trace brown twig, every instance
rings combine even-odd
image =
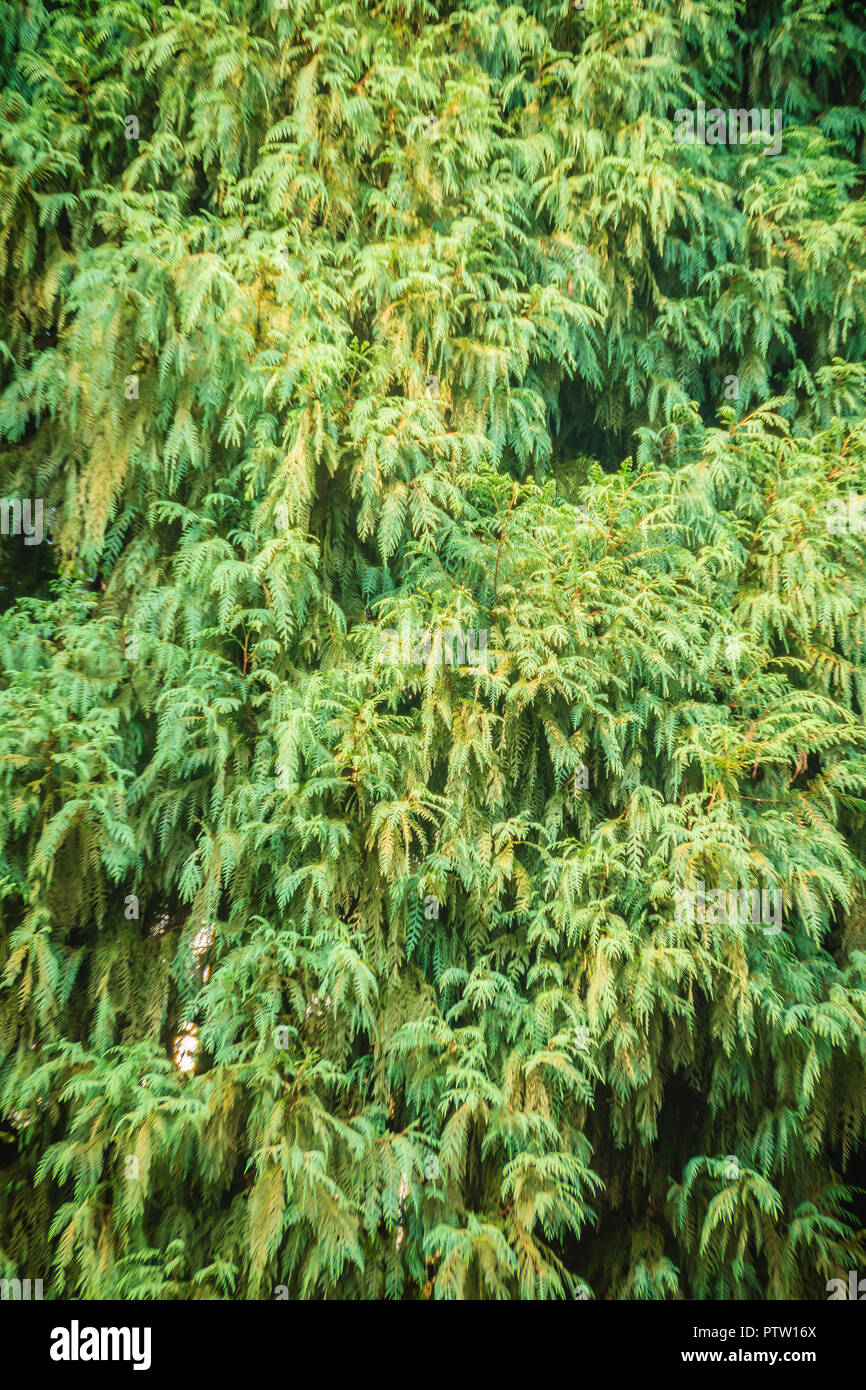
[[[505,532],[516,497],[518,485],[514,484],[511,497],[505,519],[502,525],[497,551],[494,574],[493,599],[493,607],[496,608],[497,596],[498,572],[501,551],[504,538]]]

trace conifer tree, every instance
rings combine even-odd
[[[860,1261],[866,1144],[866,253],[864,193],[864,4],[540,0],[520,5],[343,0],[0,0],[0,497],[6,500],[0,579],[0,1276],[43,1275],[52,1298],[825,1299],[827,1282]],[[674,113],[700,104],[783,112],[782,145],[678,142]]]

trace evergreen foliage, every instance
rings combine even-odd
[[[51,1296],[73,1298],[372,1298],[825,1299],[825,1282],[861,1262],[866,1135],[866,533],[827,523],[866,492],[866,254],[864,186],[866,7],[858,0],[588,0],[513,4],[335,0],[0,0],[0,495],[45,499],[46,544],[0,541],[0,1275],[44,1275]],[[698,103],[784,110],[783,150],[676,143],[673,112]],[[697,884],[778,893],[783,924],[685,918],[676,905]],[[387,632],[487,632],[487,662],[383,661]]]

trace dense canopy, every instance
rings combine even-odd
[[[0,497],[42,504],[43,543],[7,518],[0,567],[0,1275],[45,1274],[47,1297],[88,1298],[824,1299],[827,1281],[861,1262],[866,1139],[866,341],[866,6],[859,0],[538,0],[525,6],[416,0],[0,0]],[[677,110],[780,110],[782,147],[677,139]]]

